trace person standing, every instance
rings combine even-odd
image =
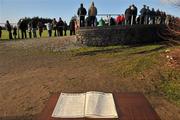
[[[141,16],[139,15],[136,20],[136,24],[140,24],[140,20]]]
[[[133,4],[131,7],[132,14],[131,17],[131,25],[136,24],[137,11],[137,7]]]
[[[165,20],[165,24],[168,25],[169,25],[171,20],[171,16],[169,15],[167,15]]]
[[[34,20],[32,20],[32,29],[33,37],[36,38],[37,36],[36,32],[37,28],[37,22]]]
[[[64,24],[61,18],[59,18],[59,20],[57,24],[57,35],[59,36],[63,36],[63,28]]]
[[[8,30],[9,36],[10,41],[12,38],[12,28],[8,20],[7,20],[5,25],[7,32]]]
[[[97,9],[94,4],[94,2],[92,2],[90,9],[89,7],[88,15],[90,18],[91,26],[95,26],[96,17],[97,13]]]
[[[85,21],[85,25],[89,27],[90,25],[91,27],[90,19],[89,15],[88,17],[86,17]]]
[[[112,17],[110,19],[110,26],[112,26],[116,25],[115,19]]]
[[[75,23],[74,19],[71,19],[69,26],[70,28],[70,35],[75,35]]]
[[[147,9],[146,10],[146,5],[143,5],[143,7],[140,11],[140,15],[141,13],[140,18],[140,24],[144,24],[145,22],[146,11]]]
[[[145,24],[149,24],[149,21],[151,12],[149,8],[149,7],[148,5],[146,10],[145,17]]]
[[[155,19],[156,13],[153,7],[152,10],[150,12],[150,22],[148,23],[152,24],[155,24]]]
[[[27,31],[27,25],[25,20],[22,20],[20,24],[21,35],[22,39],[27,38],[26,29]]]
[[[121,25],[121,15],[119,15],[116,17],[116,21],[117,25]]]
[[[2,27],[0,25],[0,39],[1,41],[2,33]]]
[[[156,18],[155,22],[156,24],[160,24],[161,22],[161,13],[159,9],[157,9],[156,12],[156,16],[155,20]]]
[[[52,24],[53,23],[49,22],[46,24],[48,32],[48,37],[51,37],[52,35]]]
[[[39,35],[41,38],[43,31],[43,24],[40,20],[38,23]]]
[[[99,21],[98,26],[100,27],[105,26],[105,22],[102,17]]]
[[[125,23],[126,25],[130,25],[131,23],[131,14],[132,16],[131,6],[128,6],[130,7],[126,9],[125,12]]]
[[[54,32],[54,35],[56,38],[57,34],[57,22],[55,18],[54,18],[52,22],[52,24]]]
[[[14,39],[16,39],[17,33],[17,27],[15,25],[13,28],[13,33]]]
[[[32,22],[29,22],[28,27],[29,38],[32,38]]]
[[[162,12],[161,15],[161,21],[162,19],[161,24],[165,24],[166,17],[166,13],[164,12]]]
[[[64,21],[64,28],[63,26],[64,32],[64,36],[68,35],[67,34],[67,26],[68,28],[66,21]]]
[[[123,14],[122,15],[118,15],[116,19],[116,21],[117,25],[123,25],[125,20],[125,18]]]
[[[80,8],[78,10],[77,15],[78,15],[80,19],[79,23],[80,21],[80,27],[84,27],[85,25],[85,17],[87,13],[86,9],[84,8],[82,3],[81,2]]]

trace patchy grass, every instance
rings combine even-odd
[[[7,115],[11,116],[11,114],[16,115],[33,115],[38,113],[41,111],[51,94],[59,92],[82,92],[94,90],[108,92],[139,92],[144,93],[162,119],[179,119],[180,93],[180,69],[172,67],[167,65],[168,61],[164,53],[165,49],[170,49],[172,51],[179,48],[179,46],[173,47],[169,47],[165,45],[161,45],[127,46],[92,47],[68,47],[71,49],[62,49],[66,46],[62,45],[58,45],[59,51],[53,50],[57,48],[51,47],[51,42],[44,45],[45,39],[37,39],[30,45],[28,40],[19,41],[15,42],[9,41],[5,42],[1,42],[0,47],[0,73],[1,83],[0,90],[2,94],[0,97],[2,101],[0,104],[2,111],[0,111],[0,115],[4,114],[3,110],[7,111]],[[39,46],[46,45],[45,49],[41,49],[38,47],[27,47],[33,44],[38,44]],[[13,98],[13,105],[9,104],[12,100]],[[8,98],[4,100],[3,95]]]
[[[143,46],[133,46],[135,47],[127,46],[119,46],[101,47],[103,48],[97,47],[86,47],[70,51],[72,52],[74,56],[81,56],[95,58],[95,59],[100,58],[113,60],[113,59],[118,61],[112,62],[108,64],[103,64],[103,67],[113,75],[117,76],[121,79],[131,80],[135,80],[135,81],[140,84],[134,87],[139,87],[142,92],[149,94],[162,95],[171,101],[178,105],[180,105],[180,70],[178,69],[173,69],[167,66],[166,65],[167,59],[163,56],[161,55],[168,47],[164,45],[147,45]],[[143,84],[140,83],[142,82]],[[143,85],[145,86],[140,86]]]
[[[180,70],[174,69],[168,68],[170,69],[164,68],[164,70],[159,73],[161,80],[160,85],[159,83],[158,89],[159,89],[161,94],[166,97],[170,100],[174,102],[178,105],[180,105]]]

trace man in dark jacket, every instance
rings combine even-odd
[[[81,2],[80,8],[78,10],[77,15],[79,16],[80,20],[80,27],[84,27],[85,23],[85,17],[87,13],[86,9],[84,8],[82,3]]]
[[[57,35],[59,36],[63,36],[63,29],[64,23],[60,17],[59,20],[57,23]]]
[[[143,24],[145,23],[146,10],[146,5],[144,5],[140,12],[141,16],[140,19],[140,23]]]
[[[166,14],[165,12],[161,12],[161,24],[165,24]]]
[[[22,39],[24,39],[24,36],[26,39],[27,35],[26,33],[27,27],[27,25],[25,20],[22,20],[20,23],[19,29],[20,27]]]
[[[161,22],[161,13],[159,9],[157,9],[156,14],[155,20],[155,24],[160,24]]]
[[[85,20],[86,22],[86,26],[91,26],[90,16],[89,18],[89,16],[85,18],[87,19]]]
[[[156,13],[153,7],[152,10],[150,12],[150,24],[155,24],[155,19]]]
[[[126,25],[130,25],[131,23],[131,15],[132,15],[131,11],[131,7],[130,5],[128,9],[126,9],[125,14]]]
[[[137,7],[133,4],[131,7],[132,14],[131,18],[132,16],[131,20],[131,24],[136,24],[137,11]]]
[[[41,37],[42,36],[44,24],[40,21],[39,20],[38,24],[39,36]]]
[[[67,29],[68,27],[66,21],[64,21],[64,28],[63,26],[64,32],[64,36],[68,35],[67,34]]]
[[[149,21],[151,12],[149,8],[149,6],[147,6],[145,17],[145,24],[149,24]]]
[[[75,22],[72,18],[69,25],[70,29],[70,35],[75,35]]]
[[[36,38],[37,36],[36,32],[37,28],[37,24],[35,20],[32,20],[32,29],[33,37]]]
[[[9,39],[12,39],[12,28],[8,20],[7,20],[5,25],[7,32],[8,30],[9,35]]]
[[[112,26],[116,25],[115,19],[112,17],[110,19],[110,26]]]

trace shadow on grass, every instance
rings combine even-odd
[[[123,50],[128,48],[129,47],[125,47],[121,48],[112,48],[102,49],[89,51],[81,52],[76,54],[76,56],[93,56],[99,53],[103,54],[110,53],[116,53],[124,51]]]
[[[144,46],[153,45],[161,45],[158,47],[153,49],[141,51],[140,52],[136,52],[130,53],[130,55],[133,54],[146,54],[157,51],[161,50],[167,47],[166,45],[158,44],[143,44],[145,45],[140,45],[124,46],[119,46],[119,49],[118,47],[117,49],[118,46],[114,46],[115,48],[104,48],[98,47],[101,49],[96,50],[98,49],[83,52],[77,53],[76,56],[93,56],[99,54],[97,53],[105,54],[112,53],[116,53],[123,52],[125,50],[131,49]]]
[[[167,48],[168,47],[164,45],[150,50],[146,50],[138,52],[130,53],[133,54],[146,54],[154,52]]]

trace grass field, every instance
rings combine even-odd
[[[100,48],[82,48],[78,50],[74,51],[76,55],[81,56],[90,56],[96,58],[108,58],[113,60],[118,59],[117,61],[111,64],[107,65],[105,65],[106,69],[106,70],[111,71],[111,75],[116,75],[120,78],[123,79],[134,80],[140,84],[138,89],[143,92],[148,94],[152,94],[161,95],[165,97],[176,104],[180,106],[180,67],[174,68],[169,67],[166,65],[167,59],[163,55],[164,51],[169,48],[165,45],[148,45],[146,46],[133,47],[123,46],[116,46]],[[175,47],[176,49],[180,49],[180,47]],[[116,84],[120,84],[122,83],[118,83]]]
[[[2,30],[2,36],[1,40],[8,40],[9,39],[8,32],[6,30]],[[42,37],[48,37],[48,31],[46,30],[44,30],[42,34]],[[40,37],[38,31],[37,29],[37,37]],[[67,35],[70,35],[70,33],[71,32],[67,31]],[[53,30],[52,37],[54,37],[54,32]],[[29,35],[27,31],[27,36],[29,39]],[[21,37],[21,32],[19,32],[20,34],[20,39]],[[33,35],[32,34],[32,36],[33,36]]]
[[[1,55],[0,64],[0,100],[1,98],[0,107],[0,118],[12,118],[12,116],[16,116],[14,120],[19,120],[24,119],[29,120],[42,111],[48,99],[53,93],[66,92],[84,92],[93,90],[107,92],[140,92],[145,95],[162,120],[180,120],[180,70],[179,66],[173,66],[169,65],[169,61],[166,57],[165,50],[170,49],[170,53],[180,49],[180,46],[169,47],[169,46],[161,44],[138,46],[121,46],[99,47],[77,47],[68,42],[70,49],[66,50],[67,45],[63,43],[70,39],[70,38],[48,38],[1,42],[0,47],[0,57]]]

